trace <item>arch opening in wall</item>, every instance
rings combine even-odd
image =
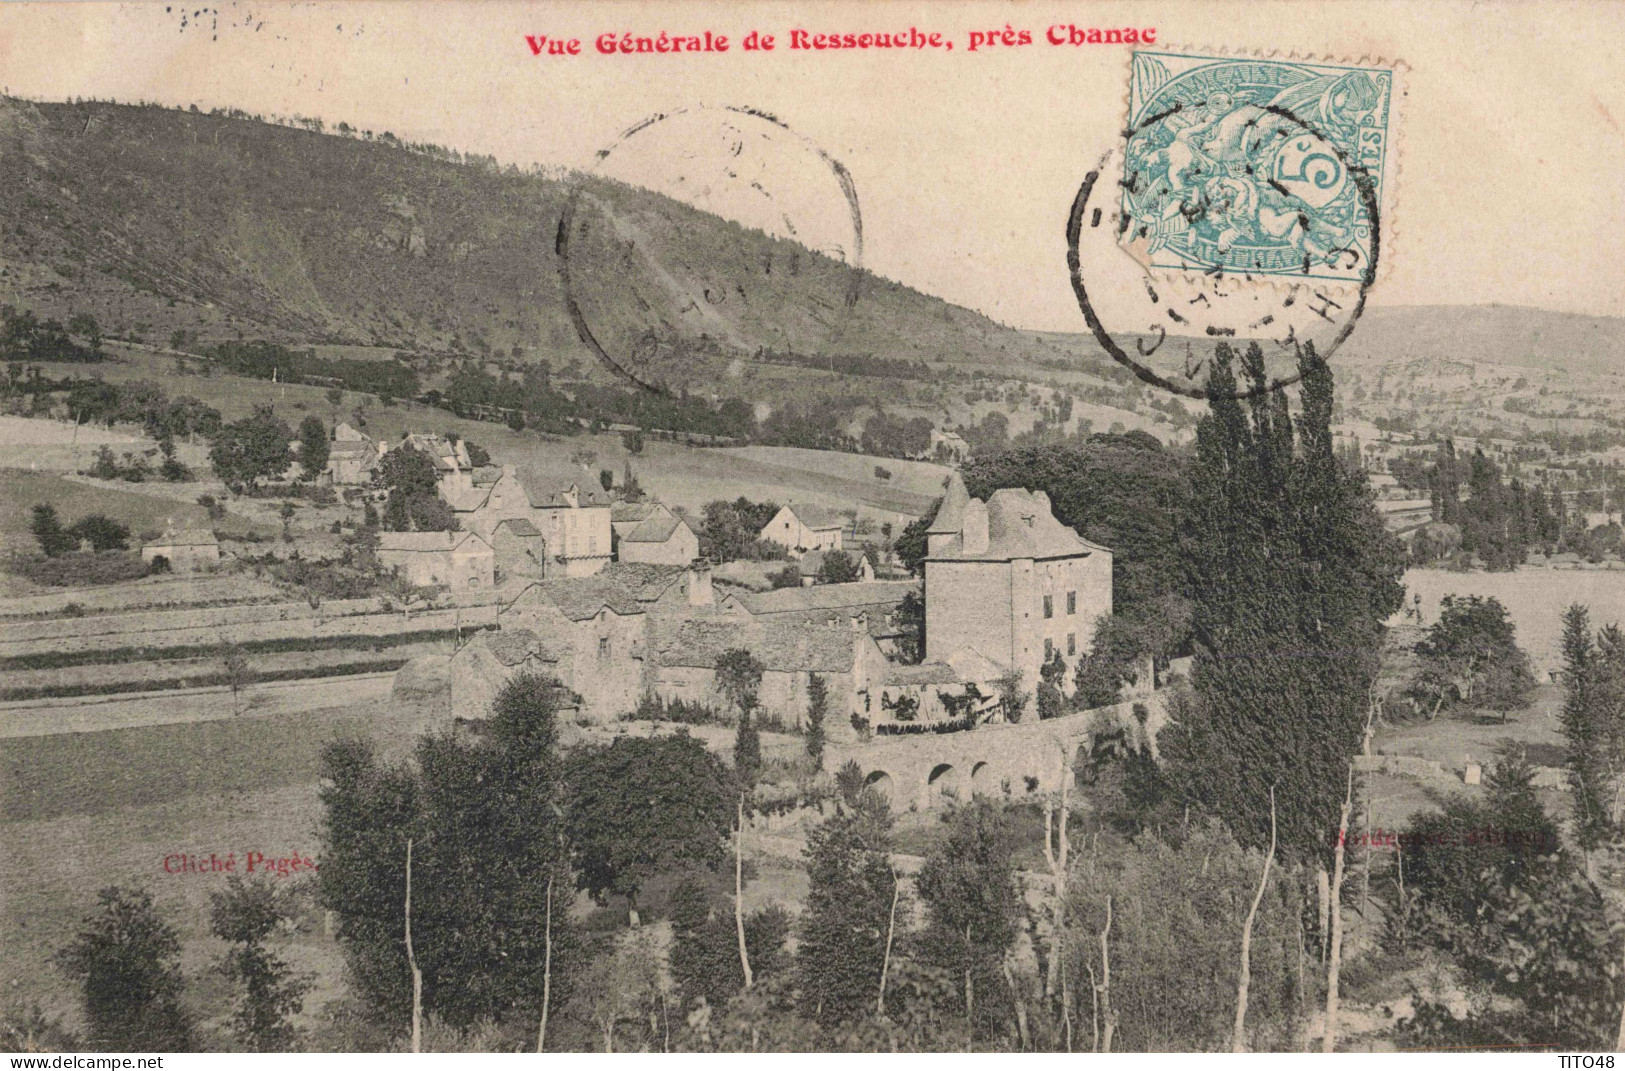
[[[970,785],[972,794],[993,794],[995,789],[991,764],[985,760],[977,762],[972,766],[970,776]]]
[[[927,792],[931,806],[936,806],[940,800],[957,800],[964,797],[963,773],[950,763],[940,763],[933,768],[927,778]]]
[[[873,788],[885,799],[890,803],[893,799],[893,779],[885,770],[875,770],[868,774],[865,780],[865,786]]]

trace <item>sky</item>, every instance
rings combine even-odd
[[[773,185],[798,236],[815,246],[855,253],[849,208],[826,160],[844,165],[861,209],[863,264],[877,272],[1020,328],[1084,331],[1065,268],[1065,217],[1084,174],[1113,143],[1124,121],[1130,48],[1047,44],[1048,26],[1157,28],[1157,47],[1402,63],[1398,156],[1377,305],[1502,303],[1601,315],[1625,316],[1625,93],[1625,4],[1255,2],[855,3],[514,4],[498,2],[182,5],[142,3],[0,4],[0,82],[8,94],[47,100],[86,97],[306,115],[527,164],[603,169],[752,223],[749,203],[706,181],[707,169],[725,168],[733,139],[762,145],[744,179]],[[791,51],[789,32],[882,32],[912,26],[954,42],[953,51]],[[605,56],[594,47],[601,33],[702,33],[729,36],[727,53]],[[769,148],[752,122],[726,106],[769,112],[791,130]],[[969,48],[969,34],[1030,31],[1032,46]],[[580,55],[534,55],[525,35],[579,41]],[[626,128],[655,113],[699,117],[687,132],[674,120],[619,141]],[[775,35],[774,51],[744,51],[740,41],[750,30]]]

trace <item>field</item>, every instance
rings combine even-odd
[[[1505,606],[1515,626],[1517,642],[1530,655],[1538,676],[1560,666],[1561,617],[1565,609],[1575,603],[1589,606],[1593,629],[1615,622],[1625,623],[1625,570],[1521,568],[1513,572],[1458,572],[1434,569],[1411,569],[1405,575],[1407,605],[1416,594],[1421,596],[1425,624],[1437,623],[1441,598],[1446,595],[1476,595],[1497,598]]]

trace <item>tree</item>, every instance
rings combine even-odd
[[[924,576],[924,563],[928,549],[928,530],[934,522],[942,501],[940,496],[928,510],[925,516],[908,524],[892,546],[899,561],[913,576]]]
[[[1007,1021],[992,994],[1009,991],[1001,985],[1003,960],[1016,938],[1021,908],[1013,861],[1014,833],[1010,816],[983,796],[953,810],[947,817],[948,836],[928,858],[916,878],[918,894],[929,910],[929,921],[921,946],[963,981],[963,1010],[968,1020],[986,1030]]]
[[[733,823],[735,790],[725,768],[699,741],[681,732],[674,736],[653,738],[620,737],[607,747],[584,747],[570,753],[565,776],[568,787],[567,829],[582,887],[602,902],[610,894],[626,896],[635,907],[638,893],[655,875],[683,869],[714,870],[726,859],[725,842]]]
[[[84,338],[89,349],[93,351],[100,351],[102,344],[102,333],[99,323],[93,315],[85,312],[80,312],[70,317],[67,324],[67,331],[71,334]]]
[[[804,742],[805,751],[815,771],[822,771],[827,738],[825,724],[828,711],[828,687],[819,673],[809,673],[807,696],[807,724]]]
[[[875,1004],[885,952],[885,940],[897,886],[890,861],[892,817],[883,798],[872,789],[863,789],[851,809],[841,808],[809,833],[805,851],[809,883],[797,960],[802,1006],[807,1015],[824,1025],[862,1019]]]
[[[47,557],[56,557],[77,549],[79,543],[78,539],[63,527],[54,507],[48,504],[37,504],[32,508],[31,523],[31,531],[39,546],[42,553]]]
[[[748,649],[734,648],[724,652],[717,660],[714,673],[714,687],[728,705],[736,712],[755,708],[765,667]]]
[[[1454,701],[1501,712],[1503,723],[1510,710],[1522,708],[1535,684],[1527,656],[1515,643],[1515,628],[1504,606],[1494,597],[1446,595],[1441,602],[1440,617],[1415,649],[1423,661],[1421,686]]]
[[[283,959],[266,948],[266,941],[280,922],[292,913],[285,897],[270,879],[245,882],[240,876],[231,875],[224,891],[211,894],[211,928],[215,936],[231,944],[221,965],[229,981],[244,986],[231,1022],[234,1036],[252,1052],[277,1052],[290,1050],[298,1034],[287,1018],[302,1011],[303,996],[312,985],[311,976],[296,974]]]
[[[641,454],[644,448],[644,437],[641,431],[637,429],[631,429],[622,432],[621,436],[624,449],[631,455]]]
[[[90,1041],[100,1049],[115,1051],[192,1051],[192,1024],[180,1004],[183,981],[178,961],[181,945],[176,931],[158,915],[149,892],[113,886],[98,893],[99,913],[86,918],[74,940],[56,956],[58,964],[80,983]]]
[[[1178,557],[1192,604],[1193,702],[1160,748],[1188,802],[1219,817],[1249,846],[1262,847],[1269,837],[1268,814],[1259,805],[1259,784],[1275,784],[1280,852],[1288,859],[1329,858],[1326,830],[1335,828],[1344,801],[1349,759],[1359,748],[1369,686],[1376,676],[1385,621],[1404,599],[1402,546],[1385,529],[1362,474],[1337,459],[1330,426],[1333,403],[1332,372],[1309,344],[1299,354],[1301,413],[1293,420],[1285,390],[1269,390],[1261,348],[1251,344],[1241,362],[1250,397],[1239,402],[1231,348],[1217,345],[1210,380],[1209,412],[1197,427],[1196,460],[1189,472],[1179,524]]]
[[[385,766],[359,741],[330,745],[323,756],[325,828],[320,886],[323,904],[340,915],[339,937],[357,992],[382,1016],[404,1026],[412,1008],[412,972],[403,945],[406,855],[411,844],[411,919],[414,957],[421,973],[423,1011],[457,1027],[483,1019],[517,1019],[534,1031],[545,999],[565,1002],[581,965],[579,934],[550,892],[571,882],[556,717],[570,695],[554,678],[523,671],[502,685],[480,738],[447,733],[420,738],[412,765]]]
[[[716,563],[751,558],[759,540],[760,532],[779,510],[778,504],[771,502],[755,503],[741,496],[734,501],[718,500],[707,503],[702,512],[702,521],[697,531],[701,556]]]
[[[267,407],[259,407],[249,416],[221,428],[211,446],[210,459],[217,476],[229,484],[255,487],[260,481],[280,476],[293,460],[289,444],[293,437],[292,430]]]
[[[858,571],[853,559],[842,550],[831,550],[825,552],[817,574],[818,582],[825,584],[849,583],[857,579]]]
[[[998,703],[1001,714],[1007,723],[1014,724],[1020,721],[1032,696],[1024,687],[1022,675],[1019,671],[1012,669],[993,681],[998,694]]]
[[[900,601],[894,614],[893,624],[898,633],[897,643],[898,659],[905,664],[917,664],[923,660],[926,648],[926,617],[923,593],[917,590],[908,590]]]
[[[233,698],[234,715],[238,713],[238,698],[241,691],[249,681],[249,664],[245,653],[239,645],[227,643],[221,649],[222,667]]]
[[[327,468],[331,448],[328,433],[319,417],[310,414],[302,420],[298,428],[299,448],[299,460],[306,480],[316,480]]]
[[[793,588],[802,586],[802,575],[798,564],[790,561],[781,569],[768,574],[769,581],[773,589]]]
[[[754,696],[748,703],[740,707],[733,754],[734,764],[734,775],[742,792],[747,794],[755,787],[760,771],[762,762],[760,736],[754,717]]]
[[[434,463],[427,454],[410,445],[403,445],[385,453],[374,476],[375,485],[388,489],[389,495],[384,514],[384,528],[394,531],[452,531],[458,528],[456,516],[439,495]]]
[[[81,542],[89,542],[94,551],[127,550],[130,531],[128,527],[101,514],[91,514],[80,519],[67,531],[77,545]]]
[[[1542,806],[1532,782],[1534,771],[1518,746],[1506,742],[1489,774],[1483,800],[1457,796],[1444,800],[1440,810],[1414,816],[1400,842],[1407,894],[1401,919],[1405,935],[1425,942],[1454,959],[1464,972],[1473,997],[1465,1021],[1438,1007],[1421,1002],[1407,1028],[1431,1045],[1549,1045],[1566,1048],[1603,1047],[1614,1040],[1624,988],[1620,975],[1621,930],[1609,924],[1598,888],[1584,877],[1571,854],[1562,852],[1557,827]]]
[[[685,874],[671,893],[670,906],[673,939],[670,956],[671,974],[688,1002],[703,996],[712,1007],[720,1007],[743,987],[744,979],[738,948],[733,909],[717,892],[714,881],[704,874]],[[746,948],[754,977],[759,983],[789,964],[783,947],[789,931],[789,915],[777,905],[747,915],[744,921]]]

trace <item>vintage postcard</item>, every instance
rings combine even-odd
[[[0,1046],[18,1067],[181,1067],[240,1054],[845,1052],[862,1053],[1562,1053],[1560,1067],[1608,1069],[1625,1040],[1625,206],[1625,8],[1616,3],[1098,0],[640,3],[332,2],[186,6],[157,2],[0,4]]]

